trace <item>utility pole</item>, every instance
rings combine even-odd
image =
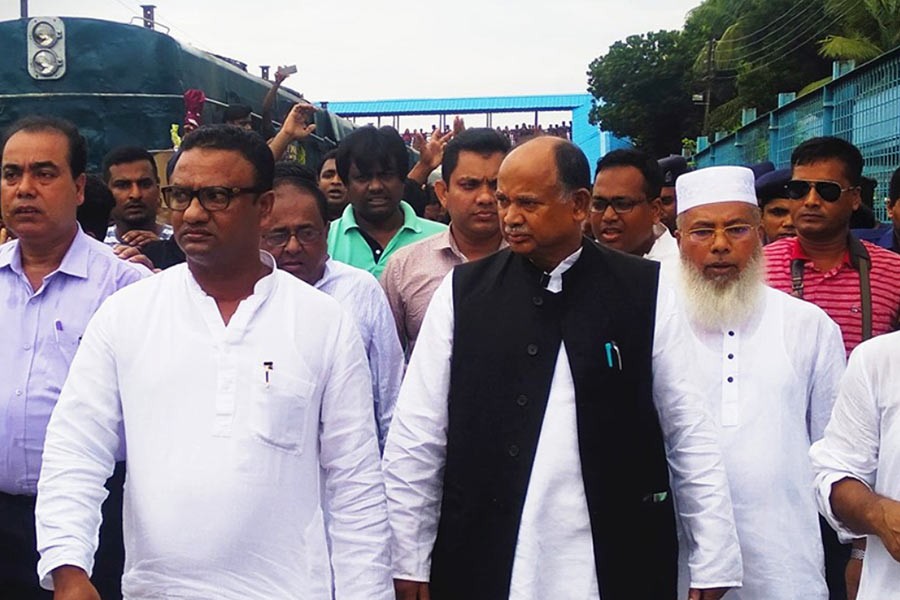
[[[20,0],[20,14],[21,18],[28,18],[28,0]]]
[[[712,87],[714,78],[713,75],[713,59],[714,45],[716,40],[714,38],[709,40],[707,48],[707,62],[706,87],[704,105],[703,135],[709,136],[709,122],[711,98]]]

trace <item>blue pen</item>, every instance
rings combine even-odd
[[[608,342],[605,345],[606,354],[608,365],[611,369],[613,367],[612,348],[612,343]]]
[[[63,330],[63,326],[60,320],[56,319],[54,325],[54,330],[55,340],[58,345],[60,342],[60,334]]]

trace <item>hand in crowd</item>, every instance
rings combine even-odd
[[[900,562],[900,502],[884,497],[880,497],[875,504],[874,509],[878,512],[874,519],[875,531],[885,547],[895,561]]]
[[[96,589],[90,581],[87,575],[82,569],[71,566],[63,566],[53,570],[53,579],[55,591],[53,596],[54,600],[100,600],[100,596]]]
[[[140,247],[150,242],[157,241],[160,239],[157,233],[147,230],[134,229],[126,232],[122,236],[122,241],[128,246]]]
[[[113,251],[120,259],[143,265],[152,271],[159,271],[148,257],[141,252],[139,247],[123,245],[114,246]]]
[[[457,122],[462,123],[462,119],[457,118],[454,122],[454,128],[446,133],[435,132],[427,141],[422,133],[416,132],[413,137],[412,147],[420,153],[419,162],[431,172],[440,166],[442,161],[444,148],[449,141],[453,137],[458,133],[457,128]],[[464,124],[458,127],[464,128]]]
[[[720,600],[730,588],[715,588],[699,589],[693,588],[689,590],[688,600]]]
[[[285,120],[281,131],[288,135],[291,139],[296,141],[305,139],[315,131],[316,125],[310,122],[316,111],[315,106],[307,102],[298,102],[291,110]]]
[[[274,78],[274,82],[277,87],[282,84],[284,80],[286,80],[290,75],[290,73],[286,73],[279,68],[275,71]]]
[[[861,560],[852,559],[849,560],[845,569],[845,581],[848,600],[856,600],[858,593],[861,576],[863,561]]]
[[[394,587],[397,600],[430,600],[430,595],[428,583],[398,579],[394,579]]]

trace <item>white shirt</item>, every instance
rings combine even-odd
[[[101,306],[86,331],[48,428],[36,512],[40,578],[44,586],[51,586],[50,570],[67,563],[91,572],[105,481],[113,467],[113,454],[120,443],[126,444],[127,474],[124,502],[125,569],[122,588],[125,598],[258,599],[331,598],[330,560],[337,599],[394,599],[385,543],[388,532],[368,369],[357,329],[336,301],[275,267],[271,255],[260,253],[272,272],[258,281],[251,296],[242,301],[226,327],[214,300],[203,292],[185,265],[179,265],[114,294]]]
[[[392,537],[391,548],[395,578],[428,582],[439,518],[447,440],[448,398],[453,337],[454,306],[451,273],[445,278],[432,299],[403,384],[383,459]],[[741,563],[727,483],[712,424],[697,394],[686,378],[685,326],[677,310],[671,288],[660,285],[653,353],[653,391],[667,450],[674,491],[693,539],[690,564],[694,587],[705,588],[739,586],[741,579]],[[510,598],[541,600],[549,598],[598,598],[591,532],[578,453],[574,388],[563,344],[556,366],[521,520],[512,573]],[[561,289],[562,273],[579,257],[577,252],[553,271],[547,289],[555,293]],[[562,542],[578,551],[578,556],[560,550]]]
[[[900,331],[876,337],[859,345],[851,354],[834,409],[823,438],[814,444],[810,453],[815,473],[815,483],[820,510],[844,542],[860,537],[846,527],[833,512],[830,499],[832,485],[844,478],[855,478],[878,494],[900,502],[900,371],[897,367],[897,357],[900,352]],[[867,538],[867,547],[857,600],[882,600],[896,597],[900,584],[900,564],[890,556],[879,537],[870,534]]]
[[[665,225],[658,223],[654,225],[654,233],[656,239],[652,247],[642,258],[656,261],[661,264],[661,273],[672,281],[676,281],[677,274],[680,267],[680,253],[677,241]]]
[[[728,592],[725,598],[737,600],[765,600],[827,599],[823,554],[809,453],[811,442],[820,438],[829,417],[845,362],[845,352],[839,327],[819,307],[764,286],[760,307],[747,322],[713,331],[691,322],[694,361],[691,378],[698,383],[717,427],[731,493],[744,567],[743,587]],[[687,595],[687,581],[681,581],[679,598]],[[685,576],[686,559],[680,561],[680,573]]]
[[[315,283],[315,287],[336,299],[355,320],[363,340],[372,379],[372,388],[380,449],[383,449],[403,375],[405,357],[398,336],[390,306],[381,286],[369,272],[330,259],[326,261],[323,277]]]

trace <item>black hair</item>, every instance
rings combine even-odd
[[[315,198],[315,203],[322,220],[326,225],[329,223],[327,198],[318,186],[314,178],[312,179],[306,176],[284,175],[276,174],[274,186],[276,188],[286,185],[292,186],[301,192],[307,193]]]
[[[180,149],[180,153],[186,152],[192,149],[206,149],[230,151],[237,152],[254,166],[255,173],[255,186],[260,193],[271,190],[274,177],[274,160],[271,150],[261,136],[253,132],[231,125],[216,124],[203,126],[189,133],[183,140]]]
[[[84,202],[77,207],[76,218],[84,231],[99,241],[103,241],[109,224],[110,214],[115,205],[114,197],[103,179],[95,174],[87,175],[84,191]]]
[[[859,149],[851,143],[835,136],[813,138],[802,143],[793,150],[791,157],[791,166],[808,165],[827,159],[837,159],[843,163],[846,176],[851,186],[860,186],[864,161]]]
[[[252,114],[252,110],[250,106],[239,104],[231,104],[224,109],[223,116],[223,123],[227,124],[230,122],[242,119]]]
[[[558,181],[564,193],[568,193],[580,189],[591,190],[590,169],[588,161],[583,151],[571,142],[561,139],[554,149],[554,156],[558,174]]]
[[[355,130],[340,142],[336,158],[336,165],[339,176],[343,182],[349,182],[349,172],[351,164],[355,164],[361,173],[365,175],[372,174],[377,167],[388,170],[395,170],[401,181],[405,181],[407,175],[409,162],[407,148],[400,135],[394,128],[386,126],[377,129],[373,126],[368,125]]]
[[[460,153],[464,151],[477,153],[483,156],[487,156],[499,153],[504,155],[508,153],[510,149],[509,139],[492,128],[471,128],[465,130],[449,141],[444,149],[442,161],[442,179],[449,184],[451,176],[458,163]]]
[[[644,191],[649,201],[659,197],[663,186],[663,174],[658,162],[642,151],[635,149],[626,148],[611,151],[598,160],[595,171],[599,174],[602,170],[617,167],[633,167],[641,173],[644,181]]]
[[[900,197],[900,167],[892,174],[889,185],[888,197],[891,207]]]
[[[136,162],[145,160],[149,162],[155,179],[159,180],[157,167],[153,156],[144,148],[132,146],[125,146],[114,148],[104,157],[102,165],[102,172],[104,181],[108,183],[110,178],[110,167],[122,164]]]
[[[292,177],[294,178],[305,179],[316,185],[317,179],[316,175],[309,167],[290,160],[283,160],[275,162],[274,173],[274,181],[284,178]]]
[[[338,148],[332,148],[323,155],[316,171],[317,179],[320,175],[325,163],[329,160],[336,160],[338,152]]]
[[[72,177],[76,178],[85,172],[87,163],[87,143],[74,124],[67,120],[56,117],[35,115],[25,117],[12,123],[4,132],[0,149],[1,156],[6,144],[15,133],[22,132],[35,133],[49,131],[55,131],[65,136],[68,141],[68,162]]]

